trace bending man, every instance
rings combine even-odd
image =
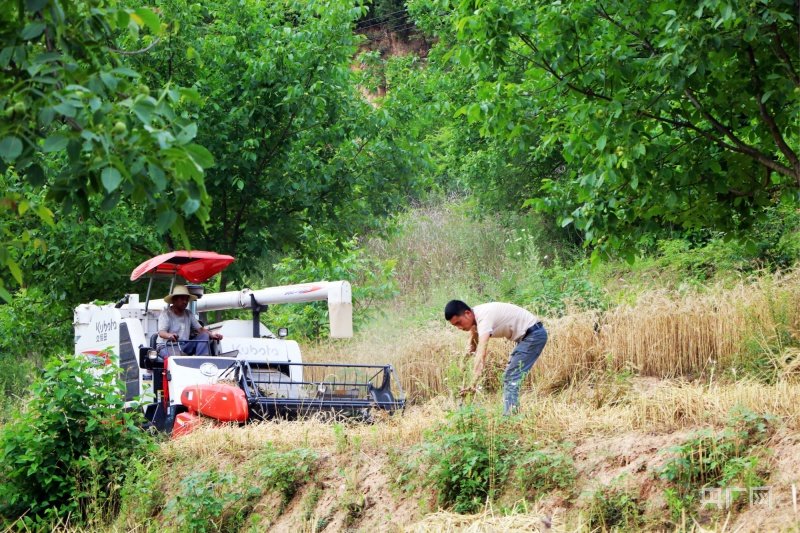
[[[485,365],[489,339],[493,337],[503,337],[518,343],[511,353],[504,375],[503,390],[504,415],[513,414],[518,408],[519,389],[522,381],[540,355],[547,341],[547,333],[541,321],[529,311],[513,304],[494,302],[478,305],[473,309],[461,300],[451,300],[445,307],[445,319],[461,330],[471,332],[470,352],[475,354],[473,383],[460,391],[462,395],[475,392]]]

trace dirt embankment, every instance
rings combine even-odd
[[[697,530],[754,532],[773,531],[796,531],[800,523],[800,515],[794,508],[791,484],[800,489],[800,437],[786,434],[778,436],[773,448],[774,473],[769,480],[769,500],[746,504],[735,511],[724,512],[724,492],[720,504],[709,503],[696,521],[687,518],[684,524],[671,522],[660,484],[653,472],[663,465],[668,456],[665,451],[678,444],[690,431],[664,435],[635,433],[617,436],[589,438],[574,449],[574,456],[578,473],[579,496],[570,498],[558,493],[547,495],[537,502],[528,503],[528,512],[509,513],[498,504],[474,515],[461,515],[431,508],[432,494],[429,489],[406,495],[392,485],[390,474],[391,468],[387,455],[379,453],[365,454],[360,457],[327,456],[320,461],[320,477],[300,491],[283,513],[268,525],[271,531],[456,531],[589,531],[590,494],[613,484],[621,484],[644,504],[645,520],[640,527],[646,530]],[[707,499],[711,501],[719,496],[709,492]],[[342,468],[349,461],[360,465]]]
[[[798,531],[800,516],[793,490],[800,491],[800,384],[783,382],[774,385],[689,383],[649,378],[632,378],[613,394],[597,394],[602,387],[597,383],[557,393],[535,393],[523,395],[524,409],[519,419],[501,430],[518,436],[518,445],[560,446],[574,464],[576,477],[572,488],[538,494],[510,477],[481,512],[465,516],[437,506],[435,488],[422,471],[407,470],[401,483],[401,467],[412,465],[420,443],[430,442],[428,431],[445,423],[448,413],[457,408],[456,400],[440,397],[408,409],[402,416],[391,417],[370,425],[333,424],[316,421],[266,423],[242,428],[208,428],[163,446],[163,459],[170,473],[170,483],[164,483],[165,501],[173,499],[181,484],[173,482],[202,468],[235,473],[235,479],[264,493],[248,510],[247,527],[282,531],[597,531],[598,493],[623,494],[630,509],[637,510],[636,530],[667,531]],[[759,473],[769,490],[744,497],[732,506],[726,506],[727,488],[701,496],[700,485],[690,491],[707,502],[694,517],[676,518],[667,496],[668,483],[658,474],[675,455],[675,449],[704,430],[720,433],[726,425],[736,405],[757,412],[773,411],[774,428],[759,448]],[[286,502],[254,479],[252,459],[267,450],[312,450],[316,456],[308,477]],[[488,406],[498,403],[495,395],[478,399]],[[677,403],[677,396],[692,400]]]

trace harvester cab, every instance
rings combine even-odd
[[[352,337],[352,309],[350,284],[345,281],[325,281],[252,290],[206,293],[202,284],[232,263],[234,257],[203,251],[177,251],[155,257],[139,265],[131,274],[131,280],[149,279],[144,301],[136,294],[127,294],[114,304],[82,304],[74,310],[75,353],[90,357],[99,365],[118,365],[125,387],[125,400],[141,404],[148,424],[176,435],[188,432],[204,417],[220,421],[241,423],[278,417],[293,418],[324,412],[368,418],[374,408],[391,412],[404,408],[405,400],[391,364],[304,363],[298,343],[288,339],[285,327],[274,332],[260,320],[269,305],[327,300],[332,338]],[[251,319],[227,319],[204,326],[212,332],[222,334],[221,340],[211,342],[206,356],[183,355],[177,344],[158,350],[158,318],[169,307],[164,300],[153,298],[154,284],[160,280],[170,293],[176,283],[185,284],[189,292],[196,297],[187,310],[204,322],[209,312],[250,309]]]

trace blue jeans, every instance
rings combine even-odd
[[[180,340],[177,347],[173,344],[163,344],[159,349],[159,354],[163,356],[180,355],[209,355],[209,345],[210,337],[208,332],[203,332],[198,334],[192,340]]]
[[[526,375],[539,357],[546,344],[548,337],[546,330],[543,326],[538,329],[529,333],[520,341],[510,355],[509,362],[504,374],[504,387],[503,391],[504,415],[514,414],[518,407],[519,388]]]

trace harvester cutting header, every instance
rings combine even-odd
[[[252,290],[248,289],[206,294],[201,284],[220,272],[234,261],[234,257],[203,251],[177,251],[155,257],[139,265],[131,274],[132,282],[145,277],[149,279],[144,301],[136,294],[127,294],[114,305],[81,304],[74,311],[75,352],[94,358],[99,364],[115,364],[109,353],[117,354],[125,386],[125,397],[129,402],[139,397],[149,424],[176,435],[188,432],[203,415],[220,421],[241,423],[275,417],[293,418],[323,411],[368,417],[373,409],[393,411],[403,408],[405,403],[391,365],[366,365],[323,363],[304,363],[297,342],[287,339],[285,327],[274,332],[261,322],[261,315],[269,305],[328,301],[331,337],[352,337],[352,308],[350,284],[345,281],[325,281]],[[164,299],[151,299],[154,283],[159,280],[169,280],[169,295],[178,282],[183,283],[192,300],[185,312],[202,322],[208,312],[250,308],[251,320],[229,319],[202,327],[212,334],[194,342],[208,342],[196,357],[181,352],[182,343],[159,339],[159,317],[169,308]],[[393,386],[400,393],[395,397]]]

